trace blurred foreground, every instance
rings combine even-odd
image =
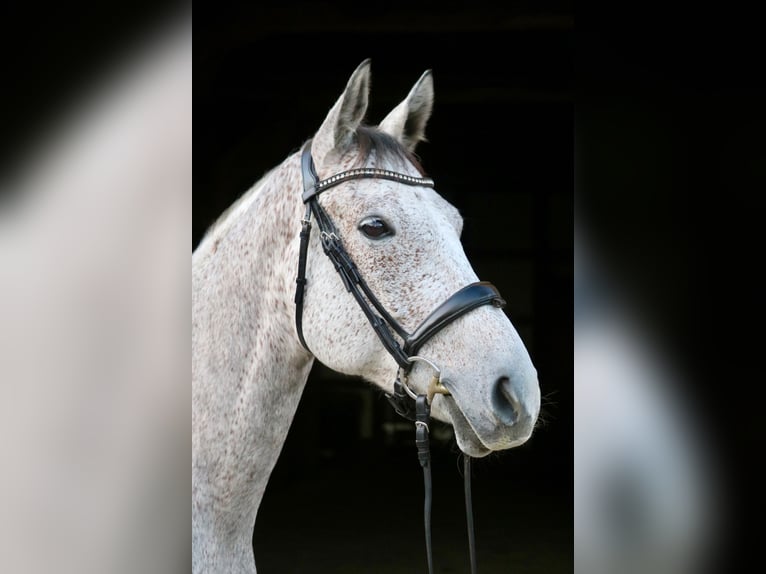
[[[27,155],[1,174],[0,233],[0,454],[0,572],[41,573],[169,572],[189,569],[189,364],[190,303],[188,250],[192,175],[192,66],[191,21],[188,14],[135,43],[140,47],[108,69],[76,104],[62,113]]]
[[[661,339],[654,330],[663,325],[646,321],[650,316],[638,301],[627,298],[598,251],[581,232],[575,244],[575,345],[574,511],[575,571],[579,574],[641,573],[684,574],[711,572],[718,560],[722,493],[718,475],[720,462],[712,451],[701,407],[689,393],[689,382],[671,352],[658,346]]]

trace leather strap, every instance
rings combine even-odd
[[[394,384],[394,392],[392,393],[385,392],[384,395],[392,406],[397,414],[413,422],[416,420],[415,413],[415,400],[407,394],[401,381],[400,381],[398,377]]]
[[[310,210],[308,208],[302,223],[302,228],[300,234],[300,246],[299,253],[298,274],[296,280],[296,290],[294,298],[294,302],[296,306],[296,313],[295,317],[296,323],[296,330],[301,344],[307,351],[311,352],[308,347],[303,335],[302,322],[302,312],[305,292],[305,288],[307,281],[305,276],[306,270],[308,248],[311,229]]]
[[[464,489],[467,529],[469,550],[470,570],[471,574],[478,574],[474,526],[472,502],[471,475],[471,457],[464,453]]]
[[[409,357],[417,354],[422,345],[447,325],[463,315],[480,306],[491,304],[496,307],[503,307],[505,303],[495,286],[488,282],[476,282],[460,289],[445,301],[428,316],[407,339],[404,346],[404,353]]]
[[[416,443],[419,461],[423,470],[424,484],[424,530],[426,545],[427,561],[429,574],[433,574],[434,568],[432,545],[431,520],[432,498],[432,477],[430,453],[430,408],[426,395],[420,395],[414,400],[415,404],[414,419],[416,423]],[[471,457],[464,453],[464,489],[470,565],[470,574],[478,574],[477,562],[472,502],[471,483]]]
[[[315,190],[317,182],[319,181],[315,168],[311,151],[312,140],[310,138],[304,145],[302,150],[301,161],[303,188],[303,203],[306,204],[313,194],[313,190]]]
[[[433,564],[431,526],[432,488],[432,481],[430,459],[430,430],[428,425],[430,421],[430,408],[426,395],[420,395],[415,399],[416,409],[416,443],[419,461],[424,473],[424,530],[426,545],[428,569],[429,574],[434,574]]]

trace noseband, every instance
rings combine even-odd
[[[433,180],[375,168],[359,168],[341,172],[323,180],[318,179],[311,152],[311,139],[303,147],[301,160],[303,183],[303,201],[306,207],[300,234],[300,248],[295,297],[297,334],[302,346],[310,352],[303,334],[302,321],[304,296],[307,283],[305,276],[312,214],[316,221],[323,249],[339,274],[347,291],[352,294],[388,353],[393,357],[400,367],[393,394],[385,393],[397,413],[416,423],[416,442],[420,463],[424,470],[426,500],[424,512],[427,553],[429,573],[433,573],[430,526],[431,482],[429,436],[430,404],[435,394],[450,394],[442,383],[440,371],[433,363],[416,355],[422,346],[437,333],[463,315],[483,305],[502,307],[506,304],[493,284],[486,282],[478,282],[467,285],[452,295],[440,305],[410,334],[395,320],[372,292],[345,248],[331,218],[318,202],[319,195],[329,189],[347,181],[359,179],[384,179],[411,186],[434,188]],[[416,395],[407,384],[407,376],[416,361],[423,361],[432,367],[435,373],[426,395]],[[471,561],[471,572],[476,572],[476,565],[470,490],[470,457],[465,455],[465,487]]]

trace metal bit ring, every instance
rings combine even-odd
[[[421,356],[412,356],[407,359],[410,363],[417,361],[424,362],[433,369],[434,373],[427,390],[427,398],[429,403],[433,403],[433,398],[435,394],[451,395],[449,391],[443,384],[441,380],[441,369],[431,361]],[[407,377],[405,376],[402,381],[402,385],[409,396],[414,399],[417,399],[417,394],[409,388],[407,381]]]

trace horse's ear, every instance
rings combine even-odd
[[[351,143],[354,133],[364,117],[367,110],[370,84],[370,59],[365,59],[356,69],[351,76],[343,93],[333,106],[322,124],[313,139],[312,150],[315,161],[321,163],[328,153],[334,150],[342,151]]]
[[[434,91],[431,70],[427,70],[415,84],[405,99],[391,111],[379,125],[379,129],[394,137],[412,152],[420,141],[426,141],[425,134],[425,126],[431,115],[433,105]]]

